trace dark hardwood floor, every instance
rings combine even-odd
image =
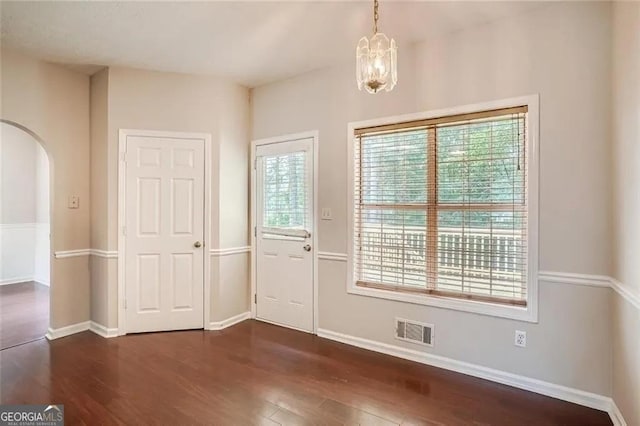
[[[611,425],[606,413],[483,380],[359,349],[307,334],[250,320],[219,332],[189,331],[131,335],[107,340],[88,332],[53,341],[40,340],[0,352],[0,404],[64,403],[67,424],[205,424],[236,425],[251,424],[278,425],[318,424],[327,425],[350,424],[373,425]]]
[[[0,286],[0,349],[6,348],[43,338],[47,331],[49,323],[49,287],[35,282],[23,282],[25,283],[12,284]]]

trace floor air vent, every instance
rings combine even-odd
[[[396,318],[396,338],[402,340],[409,341],[415,343],[429,346],[433,346],[434,332],[433,334],[434,326],[431,324],[421,323],[398,318]]]

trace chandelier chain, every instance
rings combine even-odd
[[[378,10],[378,0],[374,0],[374,22],[373,31],[374,35],[377,34],[378,30],[378,21],[379,17]]]

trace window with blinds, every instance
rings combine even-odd
[[[358,129],[354,133],[354,278],[356,285],[405,292],[424,293],[526,306],[527,296],[527,106]]]

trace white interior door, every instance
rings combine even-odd
[[[136,332],[203,328],[204,292],[204,140],[167,137],[135,136],[128,135],[126,140],[125,217],[125,277],[126,299],[126,332]]]
[[[312,232],[314,206],[313,181],[313,138],[259,145],[256,149],[256,318],[298,329],[312,332],[314,325],[313,253],[315,236]]]

